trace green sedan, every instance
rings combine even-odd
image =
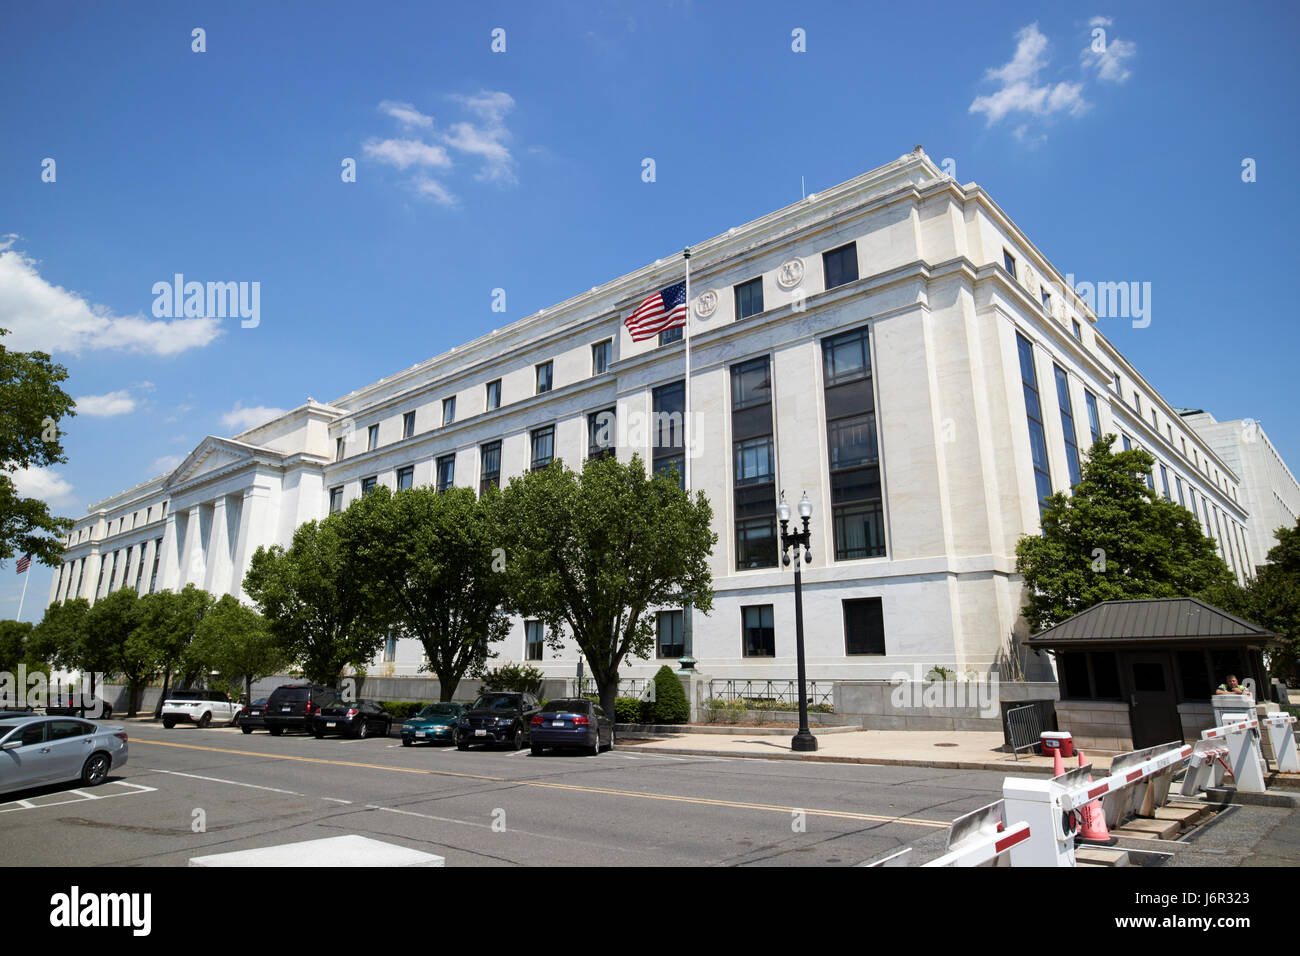
[[[401,737],[403,746],[410,746],[419,742],[451,744],[455,742],[456,726],[464,708],[463,703],[431,703],[402,724]]]

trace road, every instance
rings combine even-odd
[[[227,728],[163,727],[131,722],[129,762],[102,787],[84,791],[65,786],[8,795],[0,805],[0,842],[7,865],[185,865],[192,856],[354,833],[443,855],[448,866],[523,865],[853,865],[911,844],[919,861],[941,854],[950,820],[999,797],[1003,777],[994,773],[657,755],[624,744],[598,756],[420,747],[404,748],[396,738],[359,740],[243,733]]]

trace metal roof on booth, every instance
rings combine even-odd
[[[1105,601],[1028,638],[1027,644],[1032,647],[1050,647],[1085,644],[1089,645],[1147,643],[1198,643],[1207,642],[1260,645],[1277,643],[1280,639],[1277,635],[1234,615],[1194,598]]]

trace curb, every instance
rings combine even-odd
[[[1287,808],[1291,809],[1300,808],[1300,794],[1292,792],[1282,792],[1272,791],[1261,793],[1245,792],[1229,788],[1206,788],[1205,797],[1207,803],[1218,806],[1243,805]]]
[[[911,767],[954,770],[977,770],[1003,772],[1014,770],[1021,773],[1052,776],[1052,768],[1029,765],[1018,766],[992,762],[893,758],[855,757],[815,753],[811,754],[777,753],[768,754],[697,749],[657,749],[630,748],[649,754],[701,756],[728,758],[779,760],[852,764],[898,767]]]

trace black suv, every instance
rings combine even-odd
[[[338,701],[341,697],[335,689],[321,685],[304,683],[283,685],[274,690],[267,701],[263,717],[266,727],[271,735],[278,736],[286,729],[311,732],[311,717],[323,708]]]
[[[533,694],[512,692],[485,692],[461,717],[457,725],[456,742],[459,750],[467,750],[471,744],[480,743],[490,746],[497,743],[507,744],[515,751],[530,743],[531,716],[540,712],[540,703]]]

